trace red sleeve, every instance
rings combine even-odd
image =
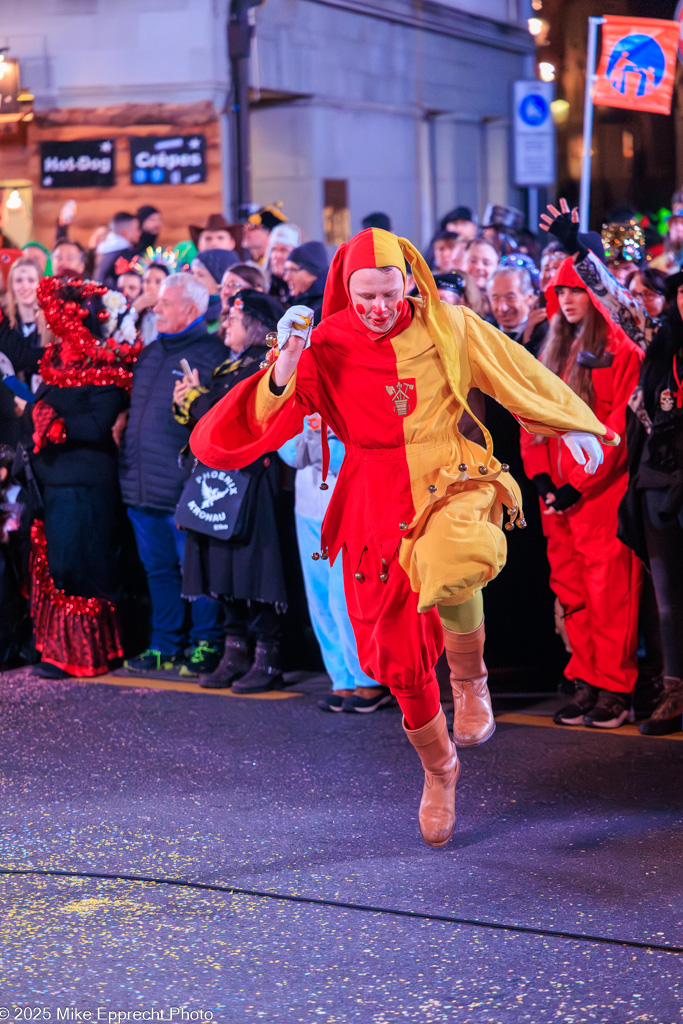
[[[263,455],[276,450],[283,444],[302,431],[304,416],[318,410],[317,372],[315,362],[310,349],[303,353],[296,374],[281,396],[274,395],[268,390],[272,369],[264,370],[246,379],[234,388],[201,418],[191,434],[190,445],[193,454],[204,464],[217,469],[236,469],[249,465]]]
[[[611,369],[612,375],[612,389],[611,410],[606,417],[601,417],[601,421],[621,438],[625,436],[626,409],[630,398],[639,382],[641,366],[644,354],[630,339],[625,339],[617,352]],[[604,460],[593,475],[586,474],[583,467],[577,463],[573,464],[568,476],[568,481],[587,498],[597,490],[601,491],[626,470],[627,455],[625,441],[615,447],[603,447]],[[608,371],[593,371],[594,382],[596,373]]]
[[[540,473],[547,474],[553,476],[550,458],[548,439],[535,434],[531,434],[524,428],[520,433],[520,447],[525,473],[529,479]]]

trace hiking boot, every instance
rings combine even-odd
[[[640,721],[651,718],[663,697],[664,689],[662,675],[639,677],[632,695],[631,709],[629,716],[629,722]]]
[[[199,677],[199,685],[204,688],[230,688],[234,681],[247,674],[251,668],[253,659],[251,647],[245,638],[233,636],[227,636],[225,640],[224,652],[216,668],[210,674]]]
[[[567,725],[583,725],[584,717],[595,705],[599,690],[581,680],[575,680],[575,692],[572,701],[556,712],[553,716],[553,720],[556,724]]]
[[[584,726],[606,729],[618,728],[627,720],[631,703],[630,694],[600,688],[597,692],[597,699],[593,707],[584,715],[583,722]]]
[[[157,649],[149,648],[136,657],[124,660],[123,667],[132,674],[142,675],[148,672],[172,671],[178,669],[183,663],[183,654],[163,654]]]
[[[232,686],[233,693],[242,694],[251,694],[270,691],[279,687],[284,683],[280,668],[279,645],[276,641],[263,641],[259,640],[256,645],[253,665],[245,675],[235,681]]]
[[[675,677],[664,677],[663,683],[664,687],[661,698],[651,717],[639,725],[639,732],[644,735],[667,735],[682,730],[683,708],[683,681]]]
[[[216,670],[221,660],[221,652],[208,641],[202,641],[194,648],[189,657],[180,668],[179,675],[183,677],[194,677],[208,675]]]

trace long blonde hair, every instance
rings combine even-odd
[[[13,289],[13,277],[16,270],[22,267],[31,267],[36,271],[39,284],[41,276],[41,271],[37,264],[30,257],[22,256],[15,260],[9,270],[6,297],[6,307],[8,320],[11,328],[17,327],[17,305]]]
[[[578,351],[586,351],[598,357],[602,356],[605,350],[608,338],[607,326],[603,317],[591,301],[586,315],[579,324],[571,324],[560,310],[552,317],[547,338],[539,354],[539,360],[557,375],[563,378],[577,395],[593,409],[594,403],[594,394],[591,368],[580,365],[576,358]]]

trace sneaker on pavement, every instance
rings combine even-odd
[[[394,699],[388,687],[381,687],[377,693],[369,697],[365,697],[355,693],[345,698],[342,703],[341,710],[345,712],[358,713],[370,713],[376,711],[385,706],[394,703]]]
[[[179,675],[183,677],[195,677],[209,674],[215,671],[221,661],[222,651],[207,641],[202,641],[193,648],[191,654],[180,667]]]
[[[597,694],[597,699],[594,705],[584,716],[583,722],[584,726],[608,729],[619,728],[628,718],[631,701],[629,694],[602,689],[598,689]]]
[[[583,725],[584,717],[594,706],[597,700],[599,692],[597,688],[580,680],[575,680],[576,689],[573,699],[553,715],[553,720],[556,724],[565,725]]]
[[[317,701],[317,707],[322,710],[328,712],[341,712],[343,703],[345,699],[345,695],[335,692],[326,694]]]
[[[183,654],[164,654],[157,649],[151,648],[146,650],[136,657],[124,660],[123,667],[132,674],[143,674],[147,672],[172,671],[177,669],[183,662]]]

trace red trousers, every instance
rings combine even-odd
[[[592,685],[609,690],[630,693],[634,688],[638,672],[636,652],[639,600],[642,583],[642,567],[635,555],[616,536],[618,495],[609,493],[603,497],[583,499],[576,508],[563,515],[549,515],[542,505],[544,531],[547,538],[547,552],[551,570],[550,585],[565,610],[565,624],[573,652],[564,674],[570,679],[580,679]]]
[[[436,609],[418,614],[419,595],[411,589],[409,579],[396,558],[387,566],[383,565],[380,552],[365,551],[359,566],[350,565],[347,550],[343,549],[344,584],[347,606],[363,671],[379,684],[388,686],[397,699],[409,728],[416,729],[433,718],[439,707],[440,699],[435,667],[444,645],[442,626]],[[385,582],[379,577],[386,572],[388,576]]]

